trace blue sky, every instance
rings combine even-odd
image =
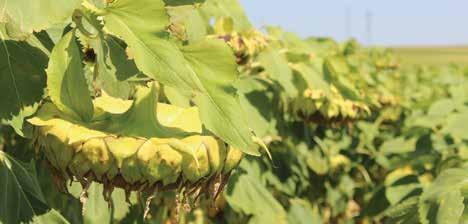
[[[302,36],[330,36],[339,40],[344,40],[350,35],[367,44],[369,42],[374,45],[447,45],[468,44],[468,0],[394,0],[390,1],[374,0],[293,0],[286,1],[276,0],[240,0],[252,22],[258,27],[266,25],[279,25],[287,30],[296,32]],[[371,31],[369,36],[366,27],[366,14],[371,14]],[[350,18],[348,23],[346,18]]]

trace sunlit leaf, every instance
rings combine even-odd
[[[385,155],[391,154],[406,153],[411,152],[415,150],[415,147],[416,139],[406,139],[403,137],[399,137],[384,142],[381,146],[379,151]]]
[[[127,43],[131,50],[136,64],[139,69],[148,76],[152,77],[166,85],[182,90],[191,91],[200,91],[200,84],[187,64],[182,53],[175,44],[169,39],[168,35],[165,31],[166,27],[169,23],[169,17],[166,11],[162,0],[131,0],[121,0],[113,2],[106,10],[107,12],[104,18],[106,29],[121,38]],[[141,21],[149,21],[144,26]]]
[[[27,33],[37,32],[48,28],[52,25],[63,21],[70,17],[74,9],[78,7],[81,2],[80,0],[39,0],[35,1],[23,0],[16,0],[12,1],[8,0],[0,0],[0,5],[2,6],[2,10],[0,10],[0,21],[9,23],[11,22],[18,26],[19,29]]]
[[[210,21],[213,17],[217,19],[224,17],[228,17],[232,18],[234,22],[234,26],[235,30],[240,31],[246,30],[252,27],[250,22],[239,1],[237,0],[207,0],[207,2],[203,5],[201,9],[206,21]]]
[[[80,54],[80,50],[75,40],[74,31],[71,31],[66,34],[54,48],[51,54],[49,64],[47,70],[47,89],[52,101],[56,104],[59,109],[72,116],[85,121],[90,121],[93,116],[93,106],[91,97],[87,85],[84,74],[82,62]]]
[[[257,146],[253,143],[251,131],[247,122],[245,113],[241,106],[237,96],[236,89],[232,86],[237,75],[235,61],[229,48],[221,40],[206,40],[188,46],[183,49],[184,54],[203,86],[204,93],[195,95],[194,101],[199,106],[201,119],[206,128],[222,138],[226,142],[242,150],[247,153],[258,155]]]
[[[135,1],[121,0],[115,2],[106,8],[105,27],[114,34],[122,38],[132,50],[137,67],[147,75],[154,78],[163,84],[174,88],[187,97],[195,96],[194,101],[199,106],[201,118],[206,128],[230,144],[248,153],[258,155],[257,146],[253,143],[250,130],[244,117],[245,116],[236,97],[236,91],[232,86],[237,74],[237,70],[234,57],[230,49],[221,40],[205,40],[185,46],[181,50],[163,34],[169,20],[162,0],[155,1],[141,0]],[[153,21],[148,25],[142,26],[139,20]]]

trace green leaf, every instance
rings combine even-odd
[[[356,83],[352,82],[349,78],[350,69],[344,57],[334,56],[336,57],[327,57],[323,65],[323,69],[326,80],[333,83],[338,89],[342,95],[349,99],[354,100],[360,100],[360,94],[356,87]]]
[[[184,55],[203,86],[203,93],[195,95],[194,101],[199,106],[201,119],[206,128],[224,140],[224,141],[248,154],[258,155],[258,146],[253,143],[251,131],[247,122],[243,108],[241,107],[236,93],[236,89],[232,86],[236,78],[237,68],[232,52],[226,44],[220,40],[210,40],[209,39],[187,46],[183,48]]]
[[[419,201],[419,197],[411,197],[404,201],[395,205],[387,210],[385,213],[386,216],[393,218],[398,218],[403,217],[411,213],[417,212],[417,206]]]
[[[139,73],[133,60],[128,59],[125,49],[116,38],[109,36],[105,36],[101,34],[98,38],[90,39],[89,41],[90,45],[94,50],[96,54],[96,66],[95,68],[97,73],[96,80],[97,84],[108,94],[111,96],[126,99],[130,96],[130,84],[124,80]]]
[[[421,186],[418,180],[417,176],[412,175],[408,175],[398,179],[392,183],[387,185],[386,188],[385,193],[386,197],[392,206],[398,203],[410,195],[415,192],[421,192]]]
[[[314,206],[312,209],[312,207],[308,201],[300,199],[291,199],[290,202],[291,206],[288,213],[288,223],[293,224],[298,224],[319,223],[323,223],[323,221],[320,215],[319,214],[318,208]]]
[[[34,216],[45,213],[48,208],[45,202],[45,200],[38,183],[33,168],[33,164],[26,166],[17,161],[2,151],[0,151],[0,185],[2,189],[0,193],[0,222],[7,223],[18,223],[31,221]]]
[[[45,69],[47,65],[47,56],[37,48],[31,46],[24,42],[18,42],[10,40],[2,40],[0,48],[0,78],[0,88],[2,91],[2,97],[0,97],[0,105],[5,105],[0,108],[0,120],[5,121],[14,127],[17,132],[22,136],[22,129],[24,117],[28,116],[35,112],[36,104],[42,99],[46,81]]]
[[[207,22],[211,20],[211,18],[219,19],[225,17],[231,18],[234,22],[234,29],[237,31],[244,31],[252,27],[252,25],[238,0],[209,0],[202,6],[201,11],[204,17]]]
[[[325,158],[317,148],[313,150],[307,151],[306,162],[309,168],[319,175],[324,175],[329,171],[329,167],[327,159]],[[308,147],[304,144],[302,144],[297,147]]]
[[[190,106],[190,99],[185,96],[178,91],[177,89],[167,86],[163,86],[163,89],[164,95],[171,104],[174,105],[185,108]]]
[[[449,99],[441,99],[432,103],[428,111],[428,116],[433,117],[442,117],[446,116],[451,112],[454,110],[456,105],[454,104],[453,100]]]
[[[313,67],[305,63],[300,63],[292,65],[292,68],[300,73],[303,78],[306,82],[309,88],[313,90],[320,90],[324,91],[327,96],[331,95],[330,85],[325,79],[320,71],[318,71]]]
[[[93,70],[94,72],[92,80],[95,80],[94,85],[98,88],[102,89],[111,96],[126,99],[129,97],[132,89],[130,84],[126,80],[140,73],[131,57],[130,53],[126,47],[125,43],[117,38],[110,35],[105,34],[102,29],[102,21],[99,20],[97,16],[89,12],[84,12],[83,15],[86,19],[87,23],[83,23],[83,27],[96,36],[94,37],[89,37],[79,33],[79,39],[81,43],[86,48],[92,48],[94,51],[95,57]],[[90,49],[86,49],[86,53],[90,51]]]
[[[200,109],[201,118],[206,128],[233,146],[242,150],[247,153],[258,155],[257,146],[253,143],[251,133],[249,129],[241,107],[236,96],[236,91],[232,86],[237,74],[237,66],[231,50],[222,40],[205,40],[186,46],[179,50],[176,45],[163,36],[162,32],[168,24],[169,20],[164,7],[164,3],[160,0],[139,0],[135,1],[121,0],[115,2],[106,8],[105,27],[111,32],[123,38],[132,51],[138,68],[147,75],[154,78],[163,84],[178,89],[184,96],[195,95],[194,100]],[[141,21],[149,21],[146,25],[142,26]]]
[[[49,28],[51,25],[62,22],[71,16],[74,9],[78,7],[82,0],[37,0],[33,1],[27,0],[0,0],[0,3],[2,10],[0,10],[0,22],[12,23],[18,26],[21,31],[27,33],[37,32]]]
[[[206,1],[204,0],[164,0],[165,4],[169,6],[175,6],[186,5],[190,5],[198,3],[203,3]]]
[[[447,123],[446,125],[442,130],[443,133],[449,134],[453,137],[460,139],[468,140],[468,132],[466,128],[466,124],[468,124],[468,112],[464,111],[466,112],[451,114],[447,119]]]
[[[464,210],[464,198],[461,194],[460,190],[456,191],[454,191],[450,192],[441,199],[437,216],[437,222],[435,223],[445,224],[458,223],[460,218],[461,217]]]
[[[284,56],[280,55],[278,50],[271,48],[267,48],[260,53],[258,57],[259,62],[265,69],[271,79],[275,81],[285,90],[287,95],[292,98],[298,95],[297,90],[293,83],[293,78],[292,71],[289,67],[288,62]]]
[[[101,184],[93,183],[88,190],[88,199],[85,205],[84,222],[87,223],[112,223],[112,220],[119,220],[123,218],[128,213],[129,209],[129,205],[125,201],[125,192],[121,189],[116,189],[112,194],[112,199],[113,203],[111,208],[109,208],[109,204],[105,201],[102,193],[103,191],[103,185]]]
[[[411,152],[415,150],[416,148],[416,140],[418,140],[414,138],[410,139],[406,139],[403,137],[396,137],[398,138],[391,139],[384,142],[381,146],[379,150],[383,155],[394,154],[399,154]]]
[[[124,190],[119,188],[114,189],[111,196],[112,203],[109,207],[109,203],[105,201],[103,194],[104,188],[102,184],[98,183],[92,183],[87,191],[87,199],[84,205],[84,209],[83,220],[82,222],[87,223],[113,223],[124,218],[130,210],[129,205],[126,201],[126,195]],[[77,200],[79,199],[82,192],[82,187],[79,183],[75,182],[69,187],[70,194]],[[135,200],[134,195],[130,195],[130,200],[132,203],[136,203]]]
[[[107,12],[104,17],[105,27],[108,31],[122,38],[128,45],[134,57],[135,63],[140,70],[147,75],[166,85],[182,90],[198,92],[201,89],[200,84],[187,64],[182,53],[177,47],[176,44],[170,41],[165,30],[169,23],[169,17],[167,13],[162,0],[118,0],[111,4],[106,10]],[[145,21],[144,26],[140,21]]]
[[[105,128],[107,131],[129,136],[135,136],[148,138],[157,137],[178,137],[187,135],[192,132],[201,132],[201,125],[199,121],[197,111],[192,108],[184,109],[177,111],[169,107],[158,108],[158,88],[155,83],[150,83],[150,87],[138,87],[136,91],[135,98],[132,106],[129,111],[121,115],[117,115],[112,121],[110,126]],[[186,122],[179,122],[179,119],[184,119],[187,118]],[[162,120],[163,116],[167,116],[165,120]],[[179,117],[179,115],[183,115],[186,117]]]
[[[425,189],[421,197],[419,205],[420,220],[423,224],[432,223],[441,223],[445,224],[454,223],[458,223],[464,211],[464,198],[460,190],[468,186],[468,172],[466,169],[454,168],[452,169],[448,169],[442,172],[430,186]]]
[[[33,223],[37,223],[37,224],[41,223],[48,224],[68,224],[69,222],[57,211],[53,209],[51,210],[45,214],[38,216],[34,217]]]
[[[40,219],[48,218],[50,217],[55,220],[55,219],[60,220],[56,215],[59,212],[68,222],[73,223],[83,223],[83,218],[81,212],[80,213],[82,207],[79,199],[72,197],[71,198],[69,194],[65,194],[57,190],[57,186],[54,182],[55,178],[52,173],[48,164],[44,163],[40,163],[36,165],[37,169],[37,175],[36,175],[44,195],[46,195],[46,201],[49,206],[54,209],[43,215],[46,217]],[[81,186],[78,182],[74,182],[68,189],[73,189],[74,186],[79,187],[81,190]],[[48,223],[46,220],[44,223]],[[80,192],[78,189],[78,193]]]
[[[287,223],[287,214],[281,205],[265,187],[260,181],[259,179],[247,174],[237,174],[231,177],[226,192],[226,199],[229,204],[235,211],[242,212],[249,215],[253,215],[252,220],[248,223]]]
[[[84,74],[79,48],[75,40],[74,31],[70,31],[61,39],[53,49],[50,58],[49,65],[47,69],[47,88],[52,101],[62,111],[76,118],[80,118],[84,121],[90,121],[93,116],[93,106],[92,101]]]
[[[432,200],[437,198],[437,197],[446,193],[458,190],[465,186],[468,186],[468,170],[459,168],[452,168],[454,169],[449,169],[442,172],[433,183],[431,186],[424,190],[424,192],[422,196],[422,200]]]
[[[252,128],[259,137],[264,137],[270,134],[276,134],[274,128],[274,122],[272,116],[272,111],[271,109],[274,105],[269,97],[265,92],[255,91],[247,94],[241,94],[239,97],[241,105],[244,110],[249,116],[247,116],[248,122]]]
[[[185,32],[186,39],[190,42],[194,42],[202,40],[207,34],[206,24],[201,15],[198,9],[196,9],[192,6],[180,6],[178,7],[172,7],[168,8],[168,11],[172,25],[182,27]]]

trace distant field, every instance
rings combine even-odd
[[[444,65],[452,63],[463,65],[468,65],[468,46],[451,46],[449,47],[398,47],[392,48],[399,57],[400,57],[403,64],[415,64],[438,65]]]

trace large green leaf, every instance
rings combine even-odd
[[[18,26],[21,31],[28,33],[37,32],[46,29],[52,25],[63,21],[70,17],[74,9],[78,7],[82,0],[36,0],[32,1],[28,0],[0,0],[0,22],[12,23]]]
[[[443,171],[429,187],[425,189],[420,199],[419,208],[420,221],[424,224],[433,223],[441,223],[446,224],[459,222],[462,216],[464,209],[464,197],[461,193],[461,190],[468,188],[468,171],[465,169],[455,168]]]
[[[24,42],[18,42],[10,40],[2,40],[0,48],[0,88],[2,92],[2,97],[0,97],[0,120],[5,120],[12,125],[19,134],[23,134],[21,130],[24,117],[34,113],[34,105],[42,99],[46,81],[45,68],[47,65],[47,56],[37,48],[31,46]]]
[[[153,1],[145,0],[132,1],[126,0],[120,0],[110,5],[105,16],[105,27],[111,32],[123,38],[131,49],[138,68],[147,75],[168,86],[175,88],[186,96],[190,95],[195,96],[195,102],[200,108],[201,119],[208,130],[219,136],[228,143],[248,153],[258,155],[257,147],[253,142],[244,114],[236,96],[236,91],[232,86],[237,74],[237,68],[232,52],[226,44],[219,40],[205,40],[183,47],[181,51],[175,44],[164,38],[162,33],[169,22],[162,0]],[[148,21],[144,26],[141,21]]]
[[[171,86],[180,90],[195,91],[200,91],[201,85],[192,72],[176,44],[170,41],[168,35],[165,31],[166,27],[169,23],[169,17],[167,13],[162,0],[119,0],[110,5],[106,10],[105,19],[105,28],[110,32],[122,38],[128,45],[131,49],[137,67],[144,73],[149,76],[166,85]]]
[[[0,222],[7,223],[14,223],[27,222],[32,220],[34,216],[42,214],[46,212],[48,208],[45,202],[44,196],[42,193],[37,180],[34,175],[35,175],[33,164],[26,166],[17,161],[2,151],[0,151],[0,185],[2,189],[0,193]]]
[[[212,40],[209,39],[187,46],[183,48],[184,55],[203,86],[203,93],[196,95],[194,101],[199,106],[201,119],[206,128],[222,138],[226,142],[243,151],[250,154],[258,155],[257,146],[253,144],[251,131],[247,122],[243,108],[241,107],[237,95],[236,90],[232,85],[236,79],[237,69],[233,54],[227,45],[220,40]]]
[[[91,120],[93,116],[93,106],[92,101],[84,74],[79,48],[75,40],[75,31],[70,31],[61,39],[53,49],[50,58],[49,65],[47,69],[47,87],[50,98],[59,109],[78,119],[80,119],[87,121]]]

